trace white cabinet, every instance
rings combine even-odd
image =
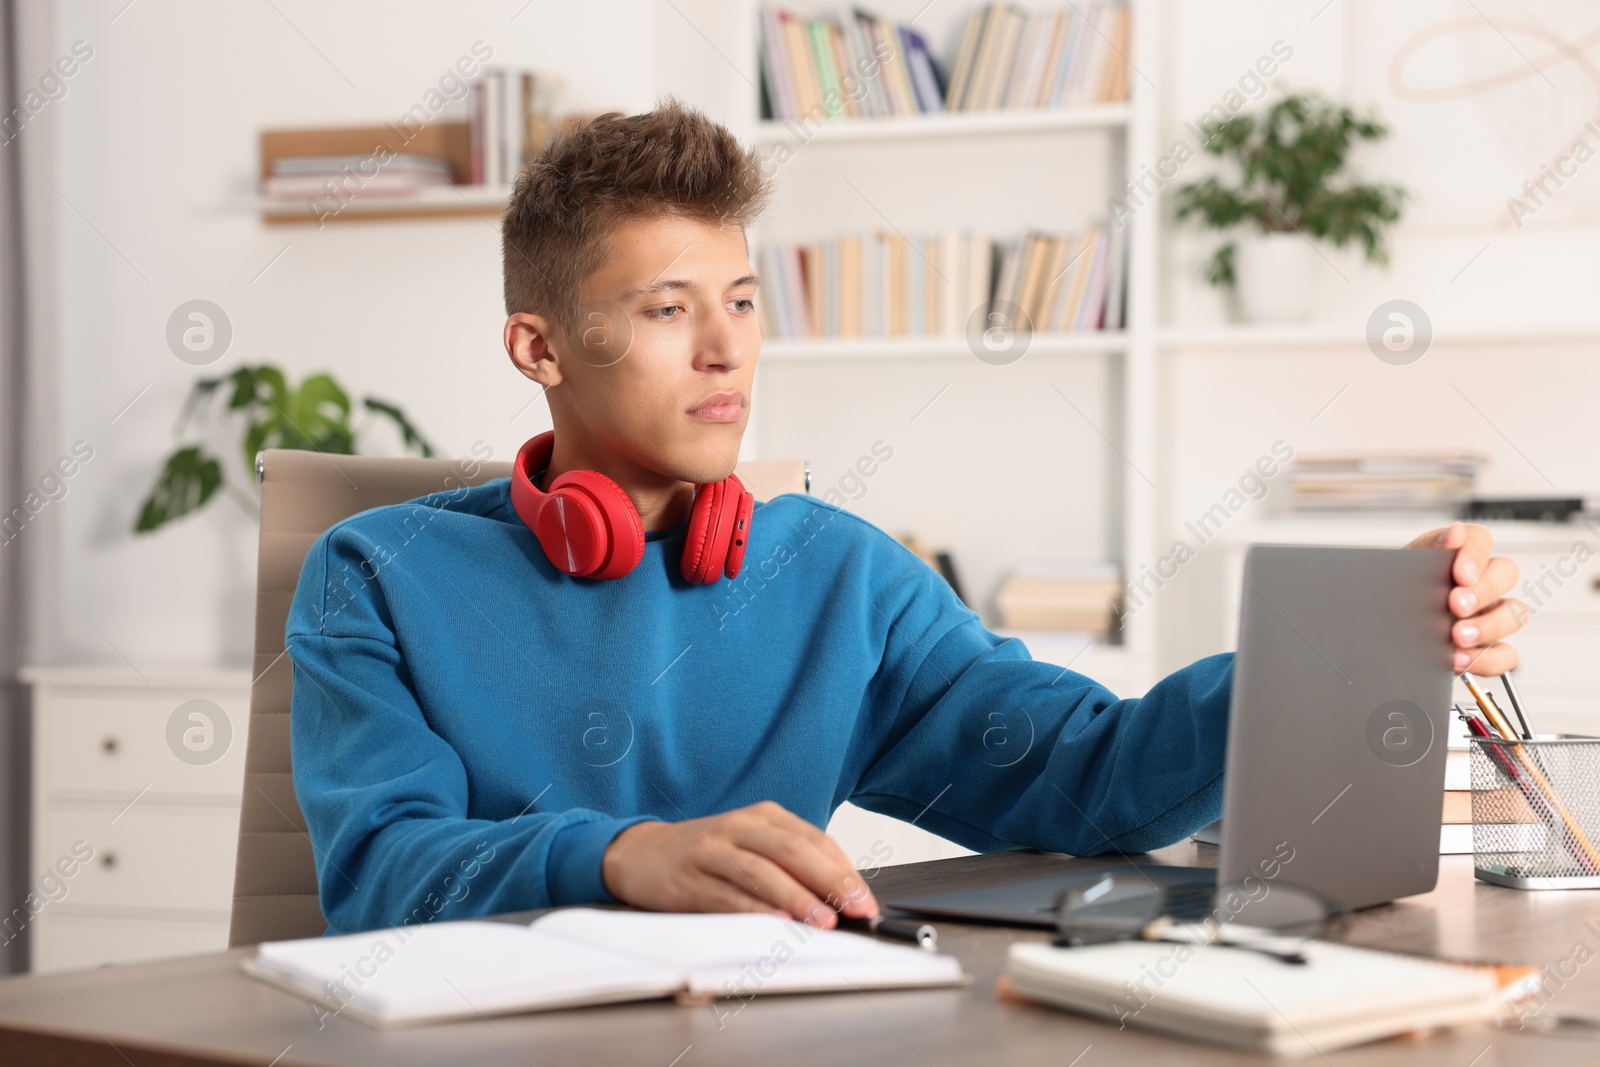
[[[53,971],[208,951],[226,947],[245,752],[250,677],[246,671],[146,671],[33,667],[21,673],[33,689],[33,767],[30,896],[3,921],[7,938],[27,932],[34,971]]]

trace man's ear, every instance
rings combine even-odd
[[[503,332],[504,343],[511,360],[520,373],[549,390],[563,381],[559,357],[553,345],[552,324],[542,315],[518,312],[511,315],[506,321]]]

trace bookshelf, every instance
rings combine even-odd
[[[1131,112],[1129,106],[1112,104],[1045,109],[971,112],[865,119],[844,119],[817,127],[807,127],[798,120],[761,120],[756,123],[754,139],[759,146],[817,138],[825,142],[880,140],[888,141],[1002,134],[1045,134],[1067,130],[1116,129],[1127,126]]]
[[[763,342],[761,359],[765,362],[780,362],[841,359],[856,360],[940,359],[945,358],[973,359],[965,337],[927,336],[847,338],[843,337],[804,338],[774,338]],[[1037,333],[1028,338],[1029,352],[1036,355],[1053,355],[1123,353],[1127,347],[1127,334],[1122,331],[1098,331],[1082,333]]]
[[[881,409],[915,411],[942,387],[968,403],[952,433],[973,432],[987,447],[948,464],[951,480],[976,483],[985,468],[1004,464],[1014,479],[988,501],[993,511],[1029,516],[1034,528],[1008,548],[1006,535],[963,523],[961,502],[939,498],[940,442],[894,439],[907,468],[904,492],[932,499],[922,517],[871,490],[856,510],[892,532],[904,527],[950,547],[974,605],[998,631],[992,604],[999,577],[1021,558],[1048,555],[1114,559],[1128,571],[1154,557],[1155,488],[1142,473],[1155,471],[1155,216],[1150,210],[1130,219],[1126,328],[1110,332],[1034,333],[1022,361],[1005,367],[982,364],[962,336],[774,337],[766,340],[746,448],[752,456],[809,453],[820,490],[827,488],[830,440],[870,436],[875,416],[835,400],[835,390],[877,393]],[[1132,73],[1128,102],[1028,110],[963,111],[888,117],[837,116],[825,121],[765,118],[762,113],[760,4],[702,0],[684,13],[740,71],[694,93],[707,72],[664,73],[663,92],[677,92],[704,107],[777,164],[774,206],[751,230],[752,255],[770,242],[813,242],[878,228],[920,234],[963,228],[1010,239],[1029,229],[1068,233],[1106,220],[1107,204],[1142,159],[1154,158],[1155,92]],[[1038,659],[1064,660],[1124,695],[1137,695],[1154,681],[1154,611],[1131,615],[1118,644],[1085,645],[1075,635],[1013,631]],[[916,23],[947,77],[967,13],[979,3],[931,7],[915,0],[888,0],[872,9],[880,18]],[[1107,472],[1073,508],[1093,515],[1100,537],[1067,528],[1044,498],[1076,496],[1078,462]],[[1089,455],[1061,455],[1047,432],[1008,433],[1007,421],[1027,422],[1040,412],[1089,444]],[[1149,69],[1148,0],[1133,0],[1129,55],[1135,68]],[[800,0],[774,5],[801,17],[838,16],[838,6]],[[910,435],[902,424],[884,416],[881,433]],[[905,195],[878,195],[895,178],[904,184]],[[827,424],[806,428],[807,412],[827,413]],[[1027,415],[1006,410],[1033,404]],[[1026,3],[1029,10],[1064,5]],[[1066,384],[1078,372],[1081,389]]]

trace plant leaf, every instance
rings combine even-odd
[[[222,484],[222,470],[219,462],[195,445],[178,450],[169,456],[153,488],[144,502],[134,529],[138,533],[152,532],[168,522],[197,510],[213,496]]]
[[[396,406],[369,396],[363,399],[363,404],[368,410],[387,417],[395,424],[402,436],[403,442],[407,448],[416,448],[424,458],[431,458],[436,454],[436,450],[421,434],[402,411]]]

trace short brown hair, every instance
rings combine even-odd
[[[744,149],[726,128],[668,96],[654,110],[630,116],[614,111],[562,126],[519,176],[501,228],[506,313],[542,313],[570,334],[576,330],[581,285],[605,260],[610,232],[620,222],[667,215],[747,226],[765,207],[772,188],[756,151]]]

